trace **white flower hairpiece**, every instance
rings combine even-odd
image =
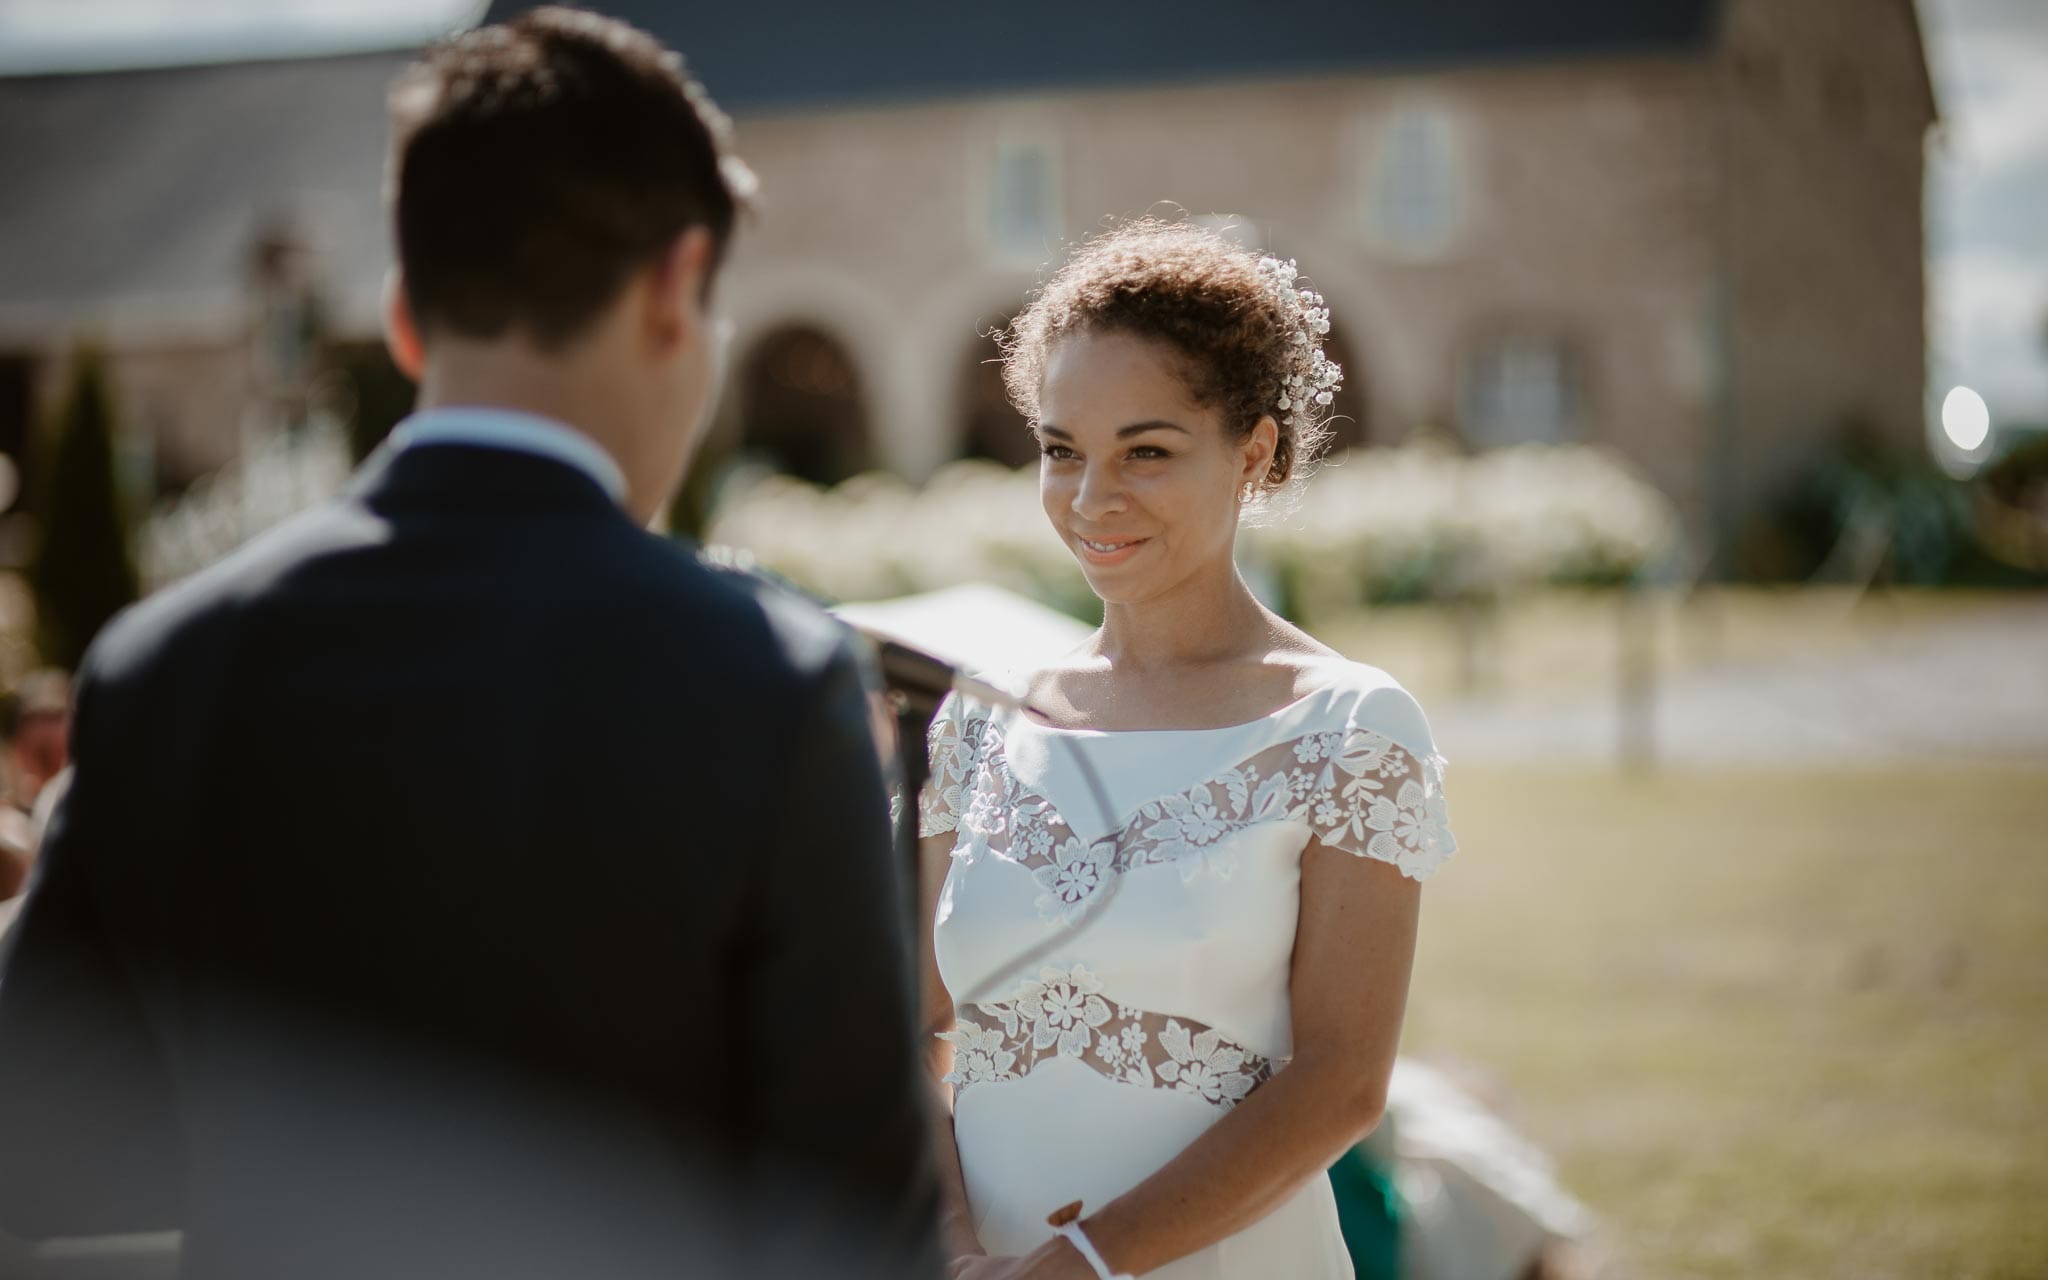
[[[1277,407],[1286,415],[1282,422],[1291,427],[1297,425],[1296,410],[1308,410],[1310,405],[1329,407],[1342,383],[1342,366],[1328,359],[1320,344],[1331,329],[1330,314],[1325,297],[1309,288],[1297,288],[1298,268],[1296,261],[1263,256],[1258,265],[1285,310],[1298,318],[1293,341],[1307,350],[1305,359],[1297,365],[1298,371],[1285,378]]]

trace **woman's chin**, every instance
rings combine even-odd
[[[1123,605],[1139,603],[1153,595],[1151,575],[1130,573],[1119,568],[1095,566],[1083,561],[1081,565],[1084,577],[1093,593],[1106,605]]]

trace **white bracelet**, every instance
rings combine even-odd
[[[1099,1280],[1133,1280],[1128,1274],[1113,1271],[1085,1233],[1077,1219],[1063,1224],[1055,1228],[1057,1234],[1068,1240],[1094,1271]]]

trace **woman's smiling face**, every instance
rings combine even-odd
[[[1266,421],[1242,442],[1231,439],[1219,410],[1196,402],[1175,351],[1157,340],[1116,332],[1079,332],[1065,337],[1048,353],[1038,401],[1042,504],[1053,526],[1080,563],[1093,591],[1109,605],[1149,600],[1232,558],[1243,486],[1267,471],[1276,430]]]

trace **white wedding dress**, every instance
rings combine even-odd
[[[1329,685],[1255,722],[1213,730],[1104,732],[1050,729],[1018,713],[948,699],[932,728],[933,781],[920,801],[922,833],[959,833],[937,908],[935,943],[940,972],[956,1003],[954,1128],[976,1233],[992,1255],[1024,1254],[1050,1238],[1047,1213],[1078,1199],[1093,1213],[1159,1169],[1286,1063],[1292,1050],[1288,976],[1299,908],[1299,859],[1311,836],[1352,854],[1386,860],[1420,881],[1456,849],[1444,818],[1441,763],[1417,703],[1383,671],[1343,662]],[[1248,1229],[1148,1274],[1163,1280],[1332,1280],[1352,1276],[1328,1179],[1317,1177]],[[1084,753],[1105,794],[1097,795],[1077,758]]]

